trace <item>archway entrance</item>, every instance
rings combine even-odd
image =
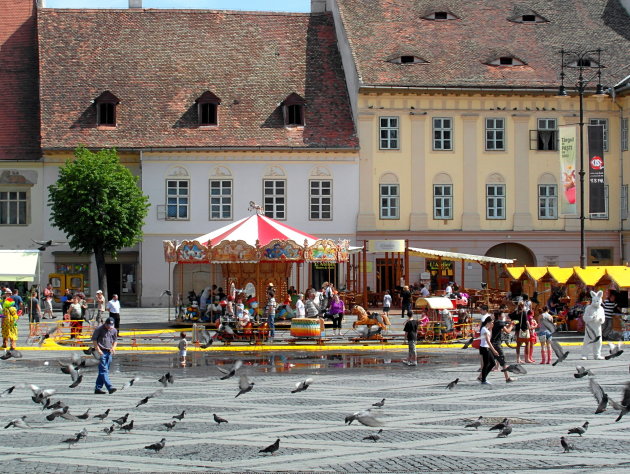
[[[514,266],[536,266],[536,260],[534,255],[529,248],[523,245],[515,243],[502,243],[492,247],[486,252],[485,256],[510,259],[515,259]],[[488,288],[500,288],[501,286],[497,274],[494,270],[493,265],[487,269],[484,267],[483,276],[484,280],[488,283]],[[509,289],[514,293],[517,288]],[[520,295],[520,289],[515,293]]]

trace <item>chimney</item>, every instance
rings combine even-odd
[[[311,13],[320,13],[325,12],[327,11],[326,7],[327,1],[325,0],[311,0]]]
[[[42,9],[46,7],[45,2],[45,0],[36,0],[36,4],[37,8],[41,8]]]
[[[142,9],[142,0],[129,0],[129,8],[132,9]]]

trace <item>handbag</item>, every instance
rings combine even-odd
[[[525,329],[527,330],[519,330],[518,339],[529,339],[530,337],[530,333],[529,329]]]

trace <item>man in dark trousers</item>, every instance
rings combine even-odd
[[[405,285],[401,291],[401,295],[402,311],[401,318],[404,318],[406,314],[408,316],[412,314],[412,302],[411,304],[412,295],[407,285]]]
[[[403,329],[406,335],[408,346],[408,359],[402,361],[410,366],[417,366],[417,360],[416,347],[418,331],[418,320],[413,317],[414,316],[412,312],[408,313],[408,318]]]
[[[506,363],[504,354],[502,348],[502,333],[508,334],[512,331],[513,325],[512,321],[506,322],[506,313],[499,311],[495,311],[494,316],[494,324],[491,335],[491,343],[498,355],[495,358],[504,372],[506,383],[510,383],[516,380],[516,378],[511,378],[506,370]]]
[[[100,355],[100,359],[98,369],[98,375],[95,386],[95,394],[115,393],[117,389],[113,387],[109,379],[109,369],[111,361],[116,349],[118,332],[114,325],[114,319],[110,317],[100,326],[95,330],[92,336],[94,351]],[[102,390],[104,385],[108,392]]]

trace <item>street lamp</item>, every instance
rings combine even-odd
[[[580,159],[579,179],[580,185],[580,267],[585,269],[586,265],[585,242],[585,209],[584,186],[584,108],[583,106],[584,94],[589,84],[595,79],[597,80],[594,96],[599,99],[606,97],[607,95],[601,82],[601,49],[589,50],[581,52],[567,51],[563,49],[561,52],[561,71],[560,75],[561,83],[558,90],[557,97],[562,98],[570,97],[564,84],[566,75],[565,68],[570,67],[577,69],[578,73],[577,81],[575,84],[575,91],[579,96],[579,137]],[[597,67],[597,72],[590,78],[585,78],[584,73],[586,69],[591,69]],[[565,59],[573,59],[574,61],[569,66],[565,63]],[[593,65],[594,60],[590,58],[595,54],[597,55],[597,60],[595,65]]]

